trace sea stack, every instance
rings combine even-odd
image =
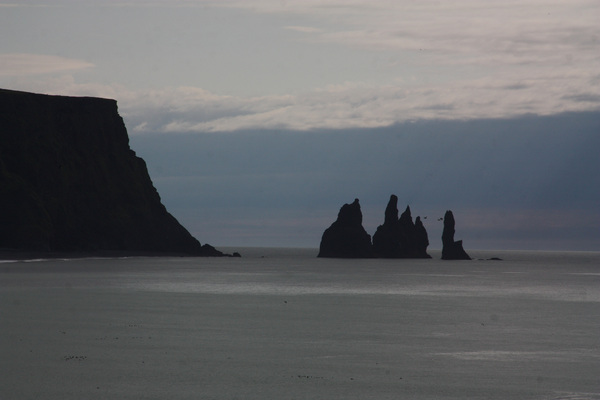
[[[454,240],[455,228],[455,220],[452,211],[448,210],[445,214],[444,219],[444,225],[442,237],[442,242],[443,246],[441,259],[446,260],[471,260],[470,256],[463,250],[462,240],[456,241]]]
[[[203,256],[219,256],[224,255],[209,245],[202,246],[166,209],[151,181],[145,163],[129,146],[129,139],[115,100],[85,97],[52,96],[0,89],[0,248],[5,250],[73,253],[168,254]]]
[[[339,211],[337,219],[331,226],[324,231],[320,245],[318,257],[341,258],[368,258],[372,257],[372,251],[371,236],[367,233],[362,225],[362,214],[358,198],[352,204],[344,204]]]
[[[419,216],[413,224],[410,207],[408,206],[398,219],[398,214],[397,203],[398,199],[396,195],[391,195],[385,211],[384,223],[378,227],[376,232],[373,236],[373,252],[375,257],[382,258],[431,258],[427,253],[427,248],[429,244],[427,232]]]

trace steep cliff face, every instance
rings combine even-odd
[[[107,251],[173,253],[216,256],[222,254],[209,246],[202,246],[163,206],[148,174],[145,162],[130,149],[128,136],[122,119],[118,114],[116,100],[51,96],[4,90],[0,90],[0,248],[47,251]]]
[[[371,236],[367,233],[362,225],[363,218],[358,198],[352,204],[344,204],[339,211],[337,220],[323,233],[318,257],[347,258],[367,258],[372,257],[372,251]]]

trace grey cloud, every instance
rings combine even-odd
[[[452,59],[443,55],[459,55],[451,62],[467,62],[488,59],[488,65],[514,63],[545,62],[559,52],[570,51],[579,56],[587,54],[597,60],[598,56],[593,48],[599,30],[593,19],[594,11],[589,9],[583,16],[579,11],[592,6],[589,2],[572,2],[563,5],[555,4],[542,7],[534,2],[487,2],[485,7],[469,2],[455,2],[443,5],[428,2],[410,3],[398,2],[394,3],[375,1],[360,5],[358,12],[353,8],[356,4],[327,13],[324,17],[345,21],[344,29],[340,29],[336,32],[323,34],[323,40],[334,41],[353,46],[358,45],[373,48],[403,49],[439,51],[445,63]],[[316,15],[322,8],[312,8],[310,4],[295,7],[308,15]],[[272,6],[272,2],[264,2],[257,9],[267,9]],[[324,0],[323,4],[332,3]]]
[[[421,108],[426,110],[443,111],[450,111],[455,109],[455,106],[451,104],[431,104],[433,105],[429,105],[421,107]]]
[[[52,55],[40,54],[12,53],[10,54],[0,54],[0,77],[5,76],[17,77],[22,76],[38,75],[68,71],[85,69],[94,67],[94,64],[83,60],[68,58]]]
[[[518,90],[527,89],[531,86],[526,84],[520,83],[514,83],[516,84],[511,84],[504,86],[504,89],[511,90]]]
[[[200,87],[163,87],[155,81],[156,90],[133,89],[129,87],[77,82],[61,76],[18,80],[18,88],[57,94],[87,95],[115,98],[132,134],[192,132],[226,132],[251,129],[313,130],[386,127],[407,121],[445,118],[449,119],[510,118],[527,113],[547,115],[569,111],[598,110],[596,99],[600,92],[597,68],[600,52],[594,51],[594,37],[600,36],[600,27],[592,17],[599,6],[594,2],[577,1],[547,5],[543,1],[477,2],[394,2],[379,0],[349,3],[342,0],[290,2],[284,6],[278,1],[279,0],[188,2],[184,4],[245,8],[245,12],[260,13],[285,20],[272,31],[294,28],[293,40],[303,36],[302,31],[311,39],[311,51],[319,47],[314,42],[327,42],[327,48],[363,45],[365,52],[344,53],[344,57],[372,57],[380,59],[364,73],[349,74],[355,81],[326,86],[331,76],[290,95],[228,96]],[[265,75],[258,85],[273,83],[264,93],[297,77],[281,74],[274,82],[264,77],[275,69],[263,68],[264,61],[254,62]],[[229,74],[241,77],[246,76],[242,69],[228,69]],[[130,3],[127,9],[130,16],[142,2]],[[159,0],[152,2],[156,8],[172,2]],[[318,67],[308,81],[313,82]],[[571,64],[565,60],[572,54]],[[238,17],[248,16],[237,11]],[[540,4],[547,13],[540,12]],[[227,47],[238,51],[241,47]]]
[[[583,93],[581,94],[563,96],[563,99],[577,102],[581,102],[600,103],[600,94]]]

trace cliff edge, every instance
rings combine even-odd
[[[118,112],[116,100],[98,98],[54,96],[13,91],[0,89],[0,249],[22,251],[99,253],[108,252],[131,254],[172,254],[202,256],[219,256],[224,255],[207,244],[203,246],[167,211],[151,181],[144,161],[129,148],[129,140],[124,123]]]

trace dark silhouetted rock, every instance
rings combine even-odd
[[[470,256],[463,250],[462,240],[458,241],[454,241],[455,227],[455,222],[452,211],[448,210],[445,214],[444,219],[444,227],[442,237],[442,242],[443,246],[442,253],[442,259],[447,260],[471,260]]]
[[[362,225],[362,214],[358,198],[351,204],[344,204],[339,211],[337,220],[323,233],[318,257],[345,258],[367,258],[372,257],[372,250],[371,237],[365,230]]]
[[[401,258],[402,248],[400,241],[400,230],[398,218],[397,200],[397,196],[392,195],[385,210],[384,223],[378,227],[373,237],[373,252],[375,257],[388,258]]]
[[[417,216],[415,222],[415,250],[417,258],[432,258],[427,252],[427,248],[429,244],[428,235],[426,230],[419,216]]]
[[[206,256],[220,256],[224,254],[208,245],[202,246],[165,208],[149,177],[145,162],[130,149],[128,136],[122,119],[118,114],[116,100],[42,95],[0,89],[0,248],[27,251],[63,252],[113,252],[149,254],[172,254]]]
[[[431,258],[427,253],[427,248],[429,244],[427,232],[419,216],[413,224],[410,207],[407,207],[398,219],[397,203],[398,197],[392,194],[385,211],[385,215],[384,224],[379,226],[373,237],[373,252],[375,257],[384,258]]]

